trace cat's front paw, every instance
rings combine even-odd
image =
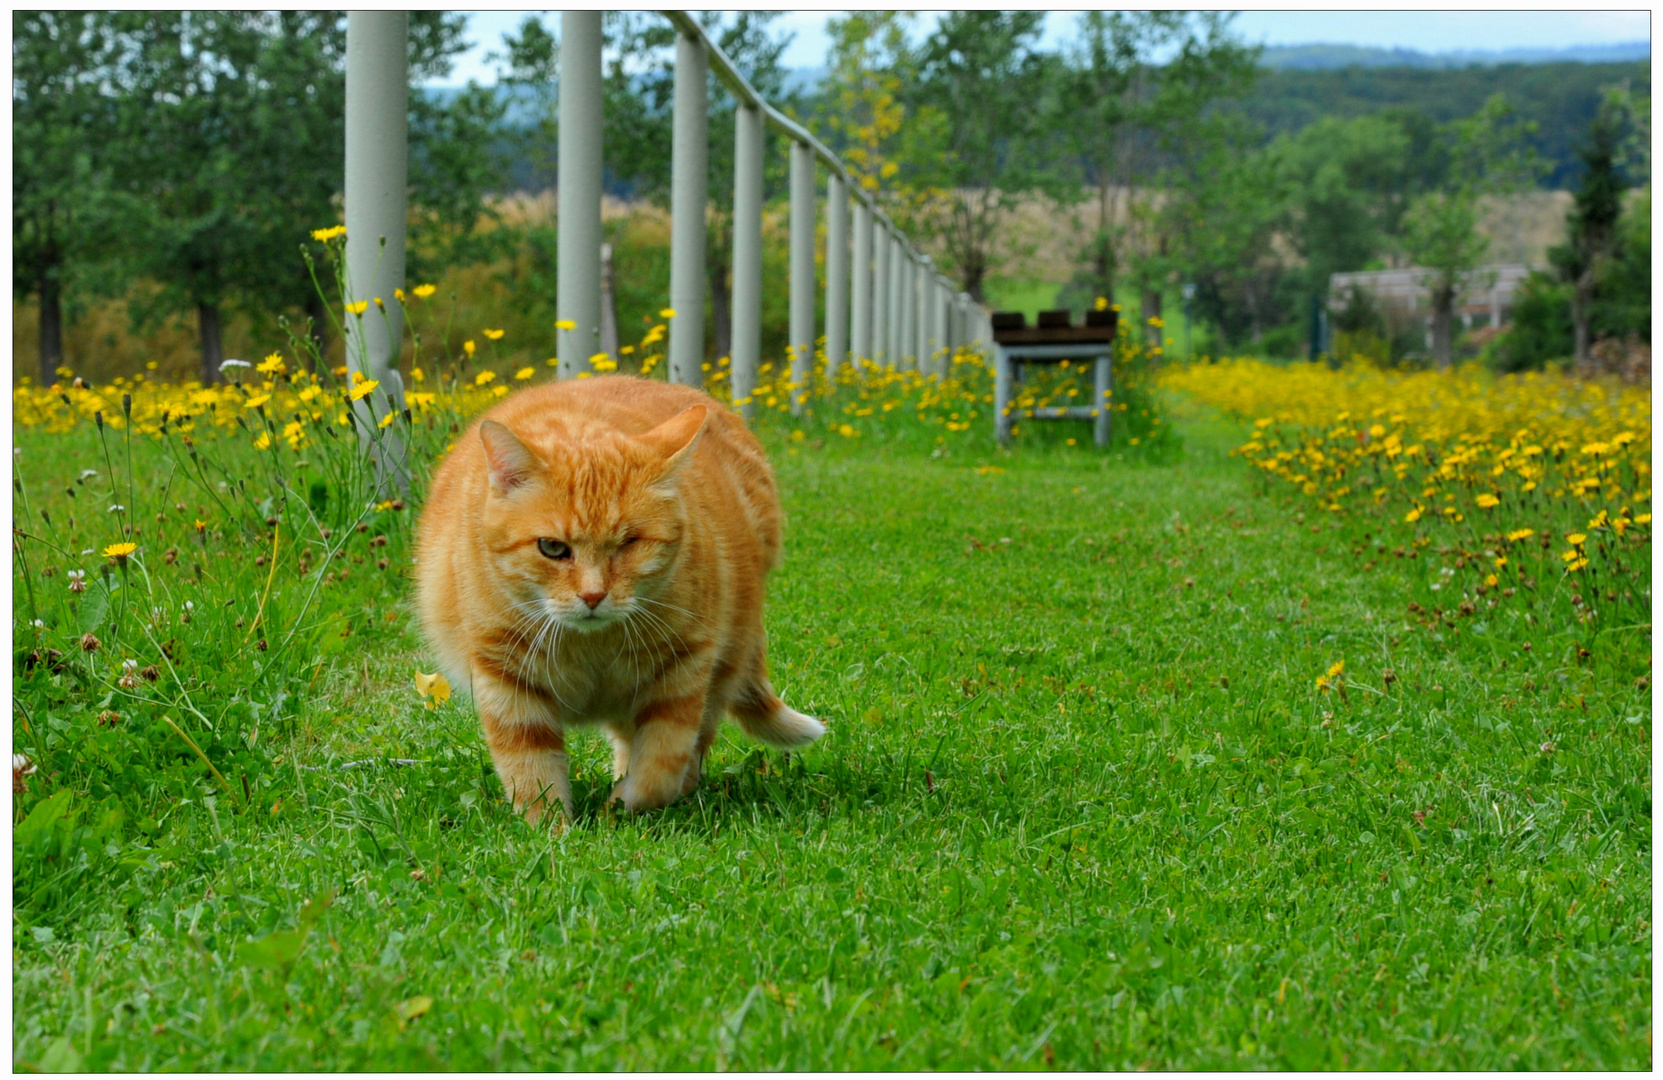
[[[631,813],[647,812],[664,808],[681,796],[685,788],[685,769],[681,774],[672,775],[667,771],[650,771],[642,770],[630,774],[613,786],[610,802],[620,802]]]

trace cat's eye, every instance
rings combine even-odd
[[[569,545],[561,541],[548,538],[539,538],[538,543],[538,549],[541,554],[550,559],[559,560],[569,559],[572,553]]]
[[[635,543],[640,538],[633,534],[628,534],[620,541],[619,545],[620,549],[627,548]]]

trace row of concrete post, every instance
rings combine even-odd
[[[736,98],[730,365],[733,399],[747,413],[761,368],[762,231],[765,125],[772,124],[789,138],[789,362],[792,410],[800,413],[811,389],[816,344],[818,167],[827,169],[824,323],[825,379],[854,359],[944,376],[953,349],[992,339],[987,313],[934,269],[851,179],[841,161],[802,128],[762,100],[692,18],[673,11],[664,13],[677,27],[672,147],[672,232],[668,372],[674,382],[703,385],[709,73],[714,69]],[[346,198],[349,285],[358,296],[388,296],[403,282],[407,17],[401,11],[349,13]],[[557,323],[556,352],[562,379],[588,372],[601,347],[602,13],[570,10],[562,15],[560,46]],[[396,373],[400,320],[361,320],[361,347],[349,349],[349,364],[382,383],[394,407],[403,407]]]

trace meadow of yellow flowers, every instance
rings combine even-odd
[[[1336,370],[1320,364],[1276,365],[1248,358],[1170,370],[1161,382],[1254,425],[1252,437],[1236,451],[1276,490],[1294,493],[1309,511],[1343,522],[1363,552],[1414,559],[1430,545],[1446,559],[1429,591],[1458,598],[1462,615],[1524,593],[1539,604],[1565,598],[1579,621],[1591,622],[1607,611],[1644,620],[1649,609],[1651,496],[1650,389],[1547,372],[1497,377],[1479,369],[1394,371],[1359,362]]]

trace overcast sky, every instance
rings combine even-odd
[[[1385,47],[1404,47],[1432,53],[1456,51],[1605,44],[1650,40],[1650,13],[1641,11],[1243,11],[1235,21],[1239,32],[1247,41],[1275,45],[1330,43]],[[525,12],[471,12],[469,34],[474,46],[459,58],[448,84],[460,84],[471,78],[486,83],[495,82],[495,72],[484,55],[501,47],[502,34],[519,26]],[[775,25],[796,35],[784,58],[787,66],[805,68],[823,67],[828,43],[823,24],[836,13],[801,11],[784,13]],[[1046,20],[1045,44],[1054,46],[1064,41],[1076,17],[1073,12],[1050,11]],[[932,25],[938,15],[926,12],[919,17],[920,32]]]

